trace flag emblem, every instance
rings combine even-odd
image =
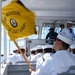
[[[11,26],[15,28],[16,26],[17,28],[18,23],[16,22],[17,21],[11,18],[10,21]]]

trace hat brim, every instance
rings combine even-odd
[[[72,40],[59,34],[58,34],[57,38],[70,45],[72,44]]]

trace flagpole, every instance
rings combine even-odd
[[[32,66],[31,66],[26,57],[26,55],[25,57],[17,43],[15,42],[17,41],[13,41],[18,49],[22,55],[24,59],[29,67],[29,68],[33,70]]]

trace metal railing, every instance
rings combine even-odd
[[[5,60],[4,56],[1,56],[1,62],[0,60],[1,68],[5,68],[3,66]]]

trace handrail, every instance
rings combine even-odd
[[[1,57],[1,62],[0,62],[1,64],[4,60],[4,57]]]
[[[3,68],[3,64],[5,60],[4,56],[3,58],[1,58],[0,64],[2,64],[2,68]]]

